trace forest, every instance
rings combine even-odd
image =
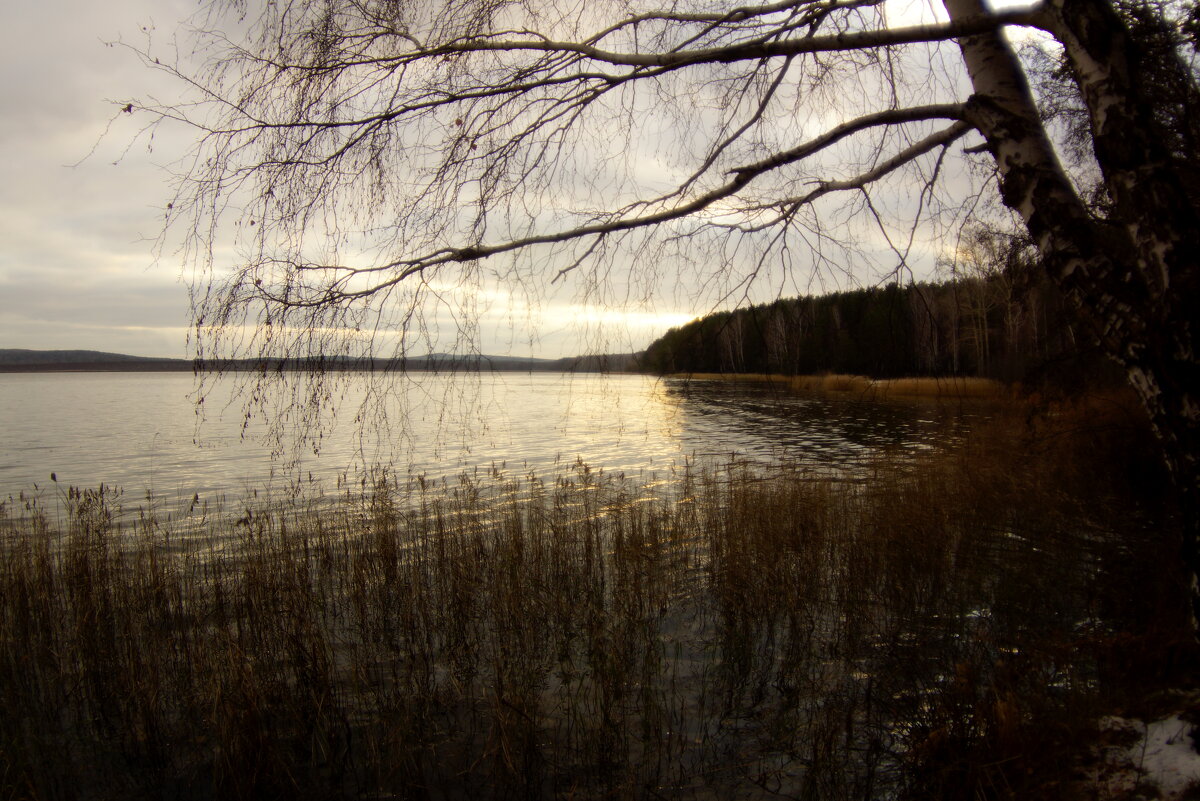
[[[993,234],[979,234],[958,257],[962,260],[944,281],[894,283],[815,296],[793,297],[731,311],[716,312],[669,331],[645,349],[640,366],[655,373],[759,373],[789,375],[849,373],[881,378],[908,376],[969,376],[1063,388],[1110,378],[1120,380],[1115,367],[1102,356],[1062,293],[1034,267],[1027,249]]]

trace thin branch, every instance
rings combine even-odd
[[[260,286],[258,291],[265,299],[291,307],[319,307],[371,296],[399,284],[408,278],[441,264],[474,261],[496,255],[540,245],[562,243],[589,237],[600,237],[680,219],[704,210],[721,200],[731,197],[760,175],[806,158],[855,133],[874,127],[934,119],[955,119],[961,115],[962,106],[953,104],[889,110],[868,115],[849,121],[798,147],[748,166],[730,171],[732,178],[723,185],[682,204],[654,213],[631,218],[621,218],[560,231],[514,239],[490,245],[444,249],[423,256],[368,268],[324,267],[342,273],[318,298],[297,300],[277,295]],[[787,208],[789,214],[829,193],[861,188],[934,149],[948,144],[971,130],[970,124],[960,120],[949,127],[925,138],[853,179],[825,182],[804,196],[773,203],[768,208]],[[341,290],[337,288],[357,276],[380,272],[396,272],[389,280],[358,290]]]

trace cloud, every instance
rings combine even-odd
[[[0,346],[40,349],[77,348],[127,352],[151,356],[183,356],[187,330],[188,303],[186,289],[171,281],[147,280],[135,272],[115,276],[88,270],[85,264],[73,269],[56,269],[0,278],[0,293],[5,298],[0,313]]]
[[[90,347],[152,355],[183,355],[188,303],[186,288],[177,281],[178,266],[153,259],[152,241],[161,228],[161,205],[167,193],[163,174],[143,141],[136,141],[138,123],[109,101],[162,89],[162,79],[143,66],[129,51],[104,42],[143,35],[156,15],[172,24],[190,10],[183,2],[138,0],[112,5],[66,0],[54,3],[20,3],[7,10],[0,34],[0,66],[6,79],[0,85],[0,147],[8,155],[0,167],[0,347]]]

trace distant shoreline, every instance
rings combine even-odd
[[[182,360],[165,360],[161,362],[153,361],[54,363],[12,364],[0,364],[0,373],[88,372],[193,372],[195,369],[193,363]]]
[[[311,365],[264,365],[255,363],[196,366],[192,364],[128,362],[98,363],[83,363],[29,364],[0,364],[0,373],[71,373],[94,372],[186,372],[190,373],[231,372],[500,372],[634,372],[627,369],[561,365],[557,363],[545,365],[514,363],[503,364],[491,363],[476,364],[448,363],[434,364],[426,363],[361,365],[357,364],[328,364],[320,367]]]
[[[421,357],[392,359],[347,358],[241,359],[194,360],[167,358],[139,357],[79,351],[28,351],[0,350],[0,373],[131,372],[186,372],[197,373],[244,372],[520,372],[629,372],[637,362],[635,354],[617,354],[544,359],[515,357],[434,355]]]

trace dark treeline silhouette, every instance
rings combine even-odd
[[[657,373],[689,372],[785,374],[852,373],[878,378],[961,375],[1067,386],[1106,375],[1110,370],[1078,326],[1064,298],[1046,281],[1023,285],[1001,270],[982,277],[961,277],[947,282],[889,286],[778,300],[768,304],[708,315],[667,333],[648,347],[641,362],[642,368]]]

